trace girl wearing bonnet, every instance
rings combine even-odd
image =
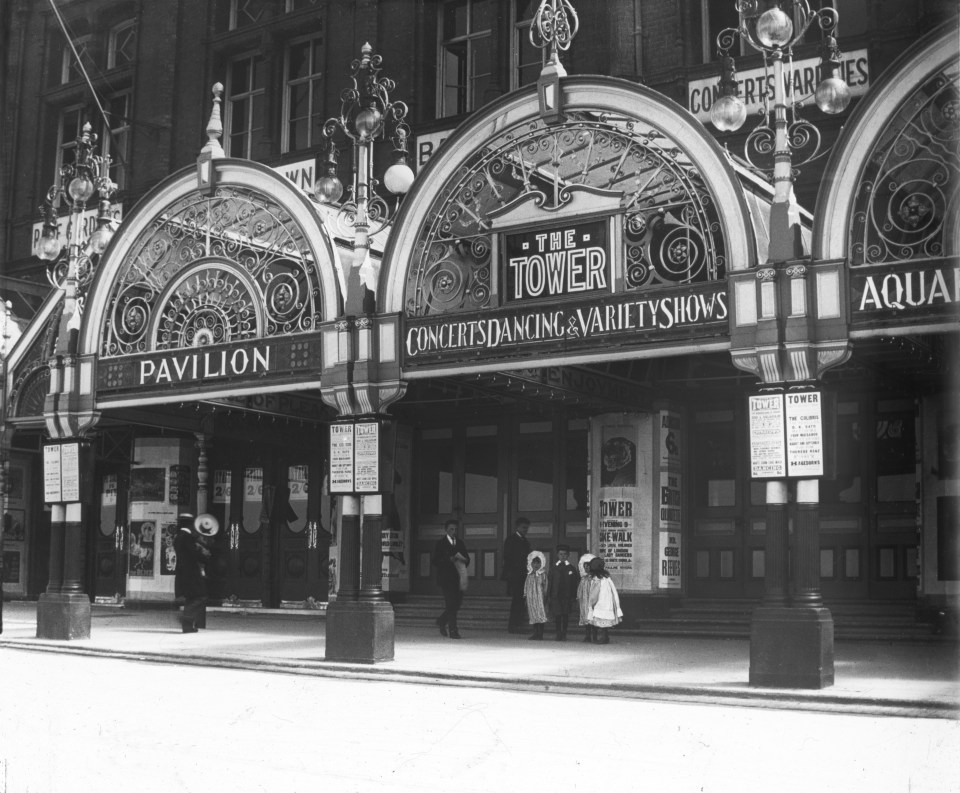
[[[544,554],[539,551],[532,551],[527,558],[527,568],[528,572],[524,586],[524,594],[530,623],[534,629],[534,633],[530,636],[530,640],[543,640],[544,634],[544,627],[548,619],[545,602],[548,582]]]

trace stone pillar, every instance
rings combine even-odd
[[[357,600],[360,590],[360,564],[361,560],[360,531],[360,498],[352,495],[340,496],[340,508],[341,528],[337,602]]]
[[[83,552],[83,516],[85,511],[83,503],[78,502],[66,503],[66,517],[63,528],[63,578],[61,592],[65,594],[83,593],[81,561]]]
[[[82,591],[81,549],[83,542],[83,506],[79,501],[63,504],[54,504],[51,508],[51,533],[50,576],[46,592],[40,596],[37,608],[37,638],[59,640],[89,639],[91,626],[91,610],[89,597]]]
[[[797,505],[793,548],[794,586],[793,605],[819,607],[823,605],[820,586],[819,552],[819,479],[797,481]]]
[[[62,588],[63,580],[63,568],[66,508],[66,504],[52,504],[50,516],[50,545],[48,559],[48,581],[45,592],[49,594],[59,594]]]
[[[383,498],[379,495],[362,496],[361,551],[361,579],[360,600],[379,601],[383,600],[382,585],[382,510]]]
[[[784,480],[773,480],[766,483],[765,575],[765,588],[763,601],[765,606],[786,606],[788,599],[788,572],[789,568],[787,503],[788,499],[788,483]]]
[[[380,584],[381,569],[380,532],[382,521],[380,496],[364,496],[362,500],[366,515],[359,515],[361,499],[355,496],[344,496],[342,502],[340,577],[341,584],[336,601],[329,604],[327,609],[325,659],[329,661],[374,663],[394,660],[394,613],[391,604],[383,599]]]

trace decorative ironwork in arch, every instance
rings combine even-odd
[[[148,351],[233,342],[244,339],[312,331],[321,320],[321,282],[304,230],[278,202],[256,190],[234,186],[223,186],[212,197],[193,193],[169,205],[132,245],[112,287],[101,337],[101,355],[108,357]]]
[[[960,70],[952,67],[939,73],[917,89],[902,106],[875,147],[857,189],[850,229],[851,264],[855,266],[934,257],[958,253],[946,249],[960,204],[960,150]]]
[[[537,118],[502,132],[475,153],[450,177],[431,207],[415,248],[414,265],[409,272],[406,290],[406,313],[414,316],[486,308],[496,301],[491,278],[494,216],[520,201],[533,200],[547,222],[550,213],[568,204],[580,187],[604,194],[619,192],[624,246],[624,289],[633,290],[721,279],[725,277],[725,247],[717,207],[699,170],[669,135],[651,125],[615,114],[569,111],[564,125],[547,125]]]

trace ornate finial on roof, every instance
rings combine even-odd
[[[579,27],[577,14],[569,0],[542,0],[532,20],[529,35],[530,40],[533,45],[543,50],[545,54],[544,65],[538,80],[538,93],[541,118],[548,124],[555,124],[564,121],[564,99],[560,80],[566,76],[566,72],[559,58],[559,50],[568,50]]]
[[[559,63],[558,50],[568,50],[579,28],[579,20],[576,12],[569,0],[542,0],[532,20],[529,35],[531,44],[547,52],[547,63]]]
[[[213,98],[213,108],[206,129],[208,140],[201,151],[201,155],[209,153],[211,159],[226,157],[219,139],[222,135],[223,129],[220,106],[224,85],[218,82],[212,86]]]

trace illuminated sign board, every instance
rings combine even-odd
[[[251,383],[263,383],[266,377],[270,378],[269,384],[274,385],[297,378],[302,381],[306,373],[318,373],[321,368],[321,341],[318,333],[305,336],[270,339],[252,339],[225,345],[214,345],[160,351],[146,354],[99,359],[97,373],[98,394],[109,397],[119,392],[139,392],[156,394],[160,390],[173,389],[193,391],[214,390]]]
[[[920,317],[933,319],[948,318],[956,320],[960,311],[960,265],[934,261],[926,264],[907,263],[879,266],[856,266],[850,268],[851,318],[855,324]]]
[[[612,281],[609,252],[607,248],[607,220],[561,228],[504,235],[502,289],[506,302],[544,298],[557,298],[611,291]]]
[[[612,343],[652,343],[727,331],[728,311],[725,283],[709,283],[643,293],[605,294],[600,298],[561,304],[550,302],[539,307],[528,302],[516,307],[479,313],[406,319],[403,347],[406,366],[450,360],[463,361],[466,353],[497,355],[513,353],[518,349],[569,350]]]

